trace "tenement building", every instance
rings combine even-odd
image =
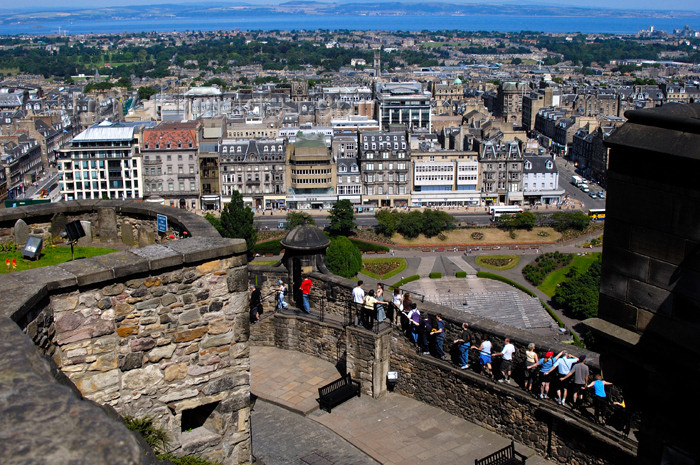
[[[407,206],[409,202],[410,187],[410,149],[405,131],[369,131],[360,134],[359,152],[360,166],[364,190],[363,195],[363,204],[372,207],[384,206],[389,207],[396,207]]]
[[[421,82],[376,82],[377,111],[380,130],[387,130],[391,124],[402,124],[409,130],[416,128],[426,128],[431,131],[431,101],[432,97],[430,91],[424,91]]]
[[[277,208],[284,204],[285,196],[285,176],[286,142],[283,138],[272,139],[222,140],[221,145],[220,163],[221,167],[221,188],[224,199],[230,198],[234,190],[242,194],[244,202],[255,209]]]
[[[143,159],[144,191],[144,196],[163,198],[166,205],[182,208],[200,208],[200,188],[197,133],[198,122],[166,122],[154,128],[144,130],[141,150]]]
[[[482,200],[485,205],[501,205],[522,204],[524,199],[523,192],[523,171],[524,159],[518,143],[514,141],[502,143],[488,141],[482,147],[479,157],[481,176],[481,190]]]

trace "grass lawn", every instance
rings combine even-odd
[[[5,262],[9,259],[11,263],[14,258],[17,264],[16,271],[21,271],[33,268],[37,268],[57,265],[71,260],[71,251],[69,246],[62,246],[52,247],[42,248],[41,257],[35,261],[22,258],[22,251],[18,250],[14,252],[4,252],[0,253],[0,261]],[[117,251],[117,249],[102,248],[94,247],[75,247],[74,250],[75,259],[92,257],[111,253]],[[0,265],[0,273],[8,273],[7,266]]]
[[[484,256],[478,256],[476,259],[477,264],[486,268],[497,270],[506,270],[510,269],[514,267],[519,263],[520,257],[519,255],[488,255]]]
[[[257,260],[257,259],[250,262],[251,265],[255,265],[270,266],[275,264],[279,261],[277,260]]]
[[[572,267],[576,267],[581,272],[583,272],[589,268],[592,263],[598,259],[600,252],[594,253],[587,253],[584,255],[576,255],[570,264],[547,275],[543,283],[537,288],[550,297],[553,296],[559,283],[560,283],[564,280],[566,275]]]
[[[400,258],[386,257],[388,258],[383,258],[363,259],[363,266],[360,273],[364,274],[375,279],[384,280],[389,278],[403,271],[407,267],[406,259]],[[388,270],[382,274],[380,274],[372,270],[384,269]]]
[[[540,243],[545,242],[549,243],[557,241],[562,235],[552,228],[535,228],[531,231],[519,230],[515,232],[516,236],[514,240],[510,237],[509,232],[496,228],[481,228],[456,229],[442,233],[446,236],[446,240],[440,240],[437,236],[430,238],[420,235],[414,239],[406,239],[402,236],[396,233],[392,238],[392,242],[399,245],[411,245],[415,246],[426,245],[468,245],[473,247],[482,245],[497,244]],[[479,232],[484,235],[483,239],[475,240],[470,236],[475,232]],[[547,236],[537,236],[539,232],[547,233]]]

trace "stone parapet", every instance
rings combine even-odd
[[[127,464],[156,463],[155,457],[139,438],[125,429],[117,414],[151,418],[169,433],[171,451],[178,455],[194,454],[231,465],[250,461],[248,279],[245,241],[221,238],[208,222],[185,211],[129,202],[100,201],[78,202],[39,205],[35,216],[33,207],[0,211],[0,224],[13,224],[18,214],[29,224],[59,214],[76,217],[99,208],[114,208],[121,213],[154,217],[163,210],[170,222],[193,237],[22,272],[0,275],[0,328],[3,359],[0,363],[0,415],[6,420],[0,428],[0,439],[4,439],[3,463],[24,464],[44,463]]]

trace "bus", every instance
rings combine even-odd
[[[523,211],[522,207],[518,205],[511,205],[507,206],[489,206],[489,213],[492,217],[492,221],[493,221],[503,215],[514,215]]]
[[[605,212],[606,212],[605,208],[600,208],[596,209],[589,209],[588,214],[589,217],[593,220],[604,220],[605,218]]]

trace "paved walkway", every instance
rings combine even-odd
[[[255,456],[266,465],[279,465],[312,463],[323,464],[361,465],[379,463],[389,465],[408,465],[429,463],[462,465],[469,463],[509,444],[509,440],[469,422],[413,399],[392,393],[376,400],[366,395],[352,399],[333,409],[331,415],[317,408],[317,387],[339,376],[333,364],[301,353],[274,348],[252,346],[251,351],[251,392],[258,398],[252,414],[253,450]],[[528,456],[528,465],[552,464],[524,446],[516,444],[516,449]],[[269,404],[282,405],[284,410]]]

